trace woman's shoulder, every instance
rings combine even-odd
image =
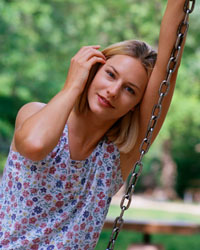
[[[19,110],[16,117],[15,126],[15,131],[22,125],[25,120],[34,114],[39,111],[46,105],[45,103],[37,102],[31,102],[22,106]],[[14,135],[11,144],[11,148],[15,151],[17,151],[15,144]]]
[[[45,103],[37,102],[32,102],[28,103],[22,106],[18,112],[16,119],[16,123],[15,128],[19,127],[26,119],[34,114],[40,110],[46,105]]]

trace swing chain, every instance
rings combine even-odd
[[[159,90],[159,99],[157,104],[153,106],[152,114],[150,119],[145,137],[142,142],[140,146],[140,158],[135,164],[132,170],[131,175],[126,192],[123,197],[120,204],[121,211],[120,216],[117,217],[114,222],[113,228],[108,245],[107,246],[106,250],[113,250],[116,240],[123,225],[124,221],[123,217],[124,213],[130,206],[137,182],[143,168],[143,164],[142,161],[144,156],[148,151],[150,147],[151,143],[152,136],[154,129],[161,114],[162,108],[162,103],[164,98],[168,93],[169,91],[171,78],[173,73],[176,69],[181,52],[182,45],[185,37],[187,33],[189,26],[188,20],[189,14],[193,12],[195,4],[195,0],[186,0],[184,6],[185,17],[179,26],[177,32],[177,38],[169,60],[167,67],[167,72],[166,79],[162,81]]]

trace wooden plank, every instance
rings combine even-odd
[[[123,227],[124,230],[131,230],[145,233],[150,234],[156,233],[177,234],[183,234],[187,235],[200,233],[200,226],[199,224],[195,224],[183,222],[179,222],[161,221],[141,220],[125,220]],[[104,224],[104,229],[112,229],[114,220],[110,219],[106,219],[105,223]]]

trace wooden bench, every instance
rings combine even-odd
[[[163,221],[143,220],[124,220],[123,230],[128,230],[135,231],[143,233],[143,243],[144,243],[141,248],[135,248],[138,246],[134,244],[134,248],[130,246],[128,249],[130,250],[132,249],[137,250],[141,249],[145,250],[145,249],[149,250],[153,249],[165,249],[161,246],[157,245],[157,248],[156,247],[156,245],[151,245],[151,234],[164,234],[181,234],[188,235],[200,233],[200,224],[190,223],[179,221],[175,222],[169,221]],[[114,221],[115,220],[107,218],[104,224],[104,229],[112,229]],[[149,246],[149,248],[145,248],[145,246]]]

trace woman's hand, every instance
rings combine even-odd
[[[104,57],[103,53],[98,50],[101,47],[98,45],[94,46],[85,46],[81,48],[78,52],[71,60],[70,68],[69,69],[68,74],[64,87],[64,89],[69,89],[73,88],[77,89],[79,94],[81,94],[84,89],[86,83],[89,75],[89,73],[93,65],[97,63],[101,63],[104,64],[106,60],[105,55]]]

